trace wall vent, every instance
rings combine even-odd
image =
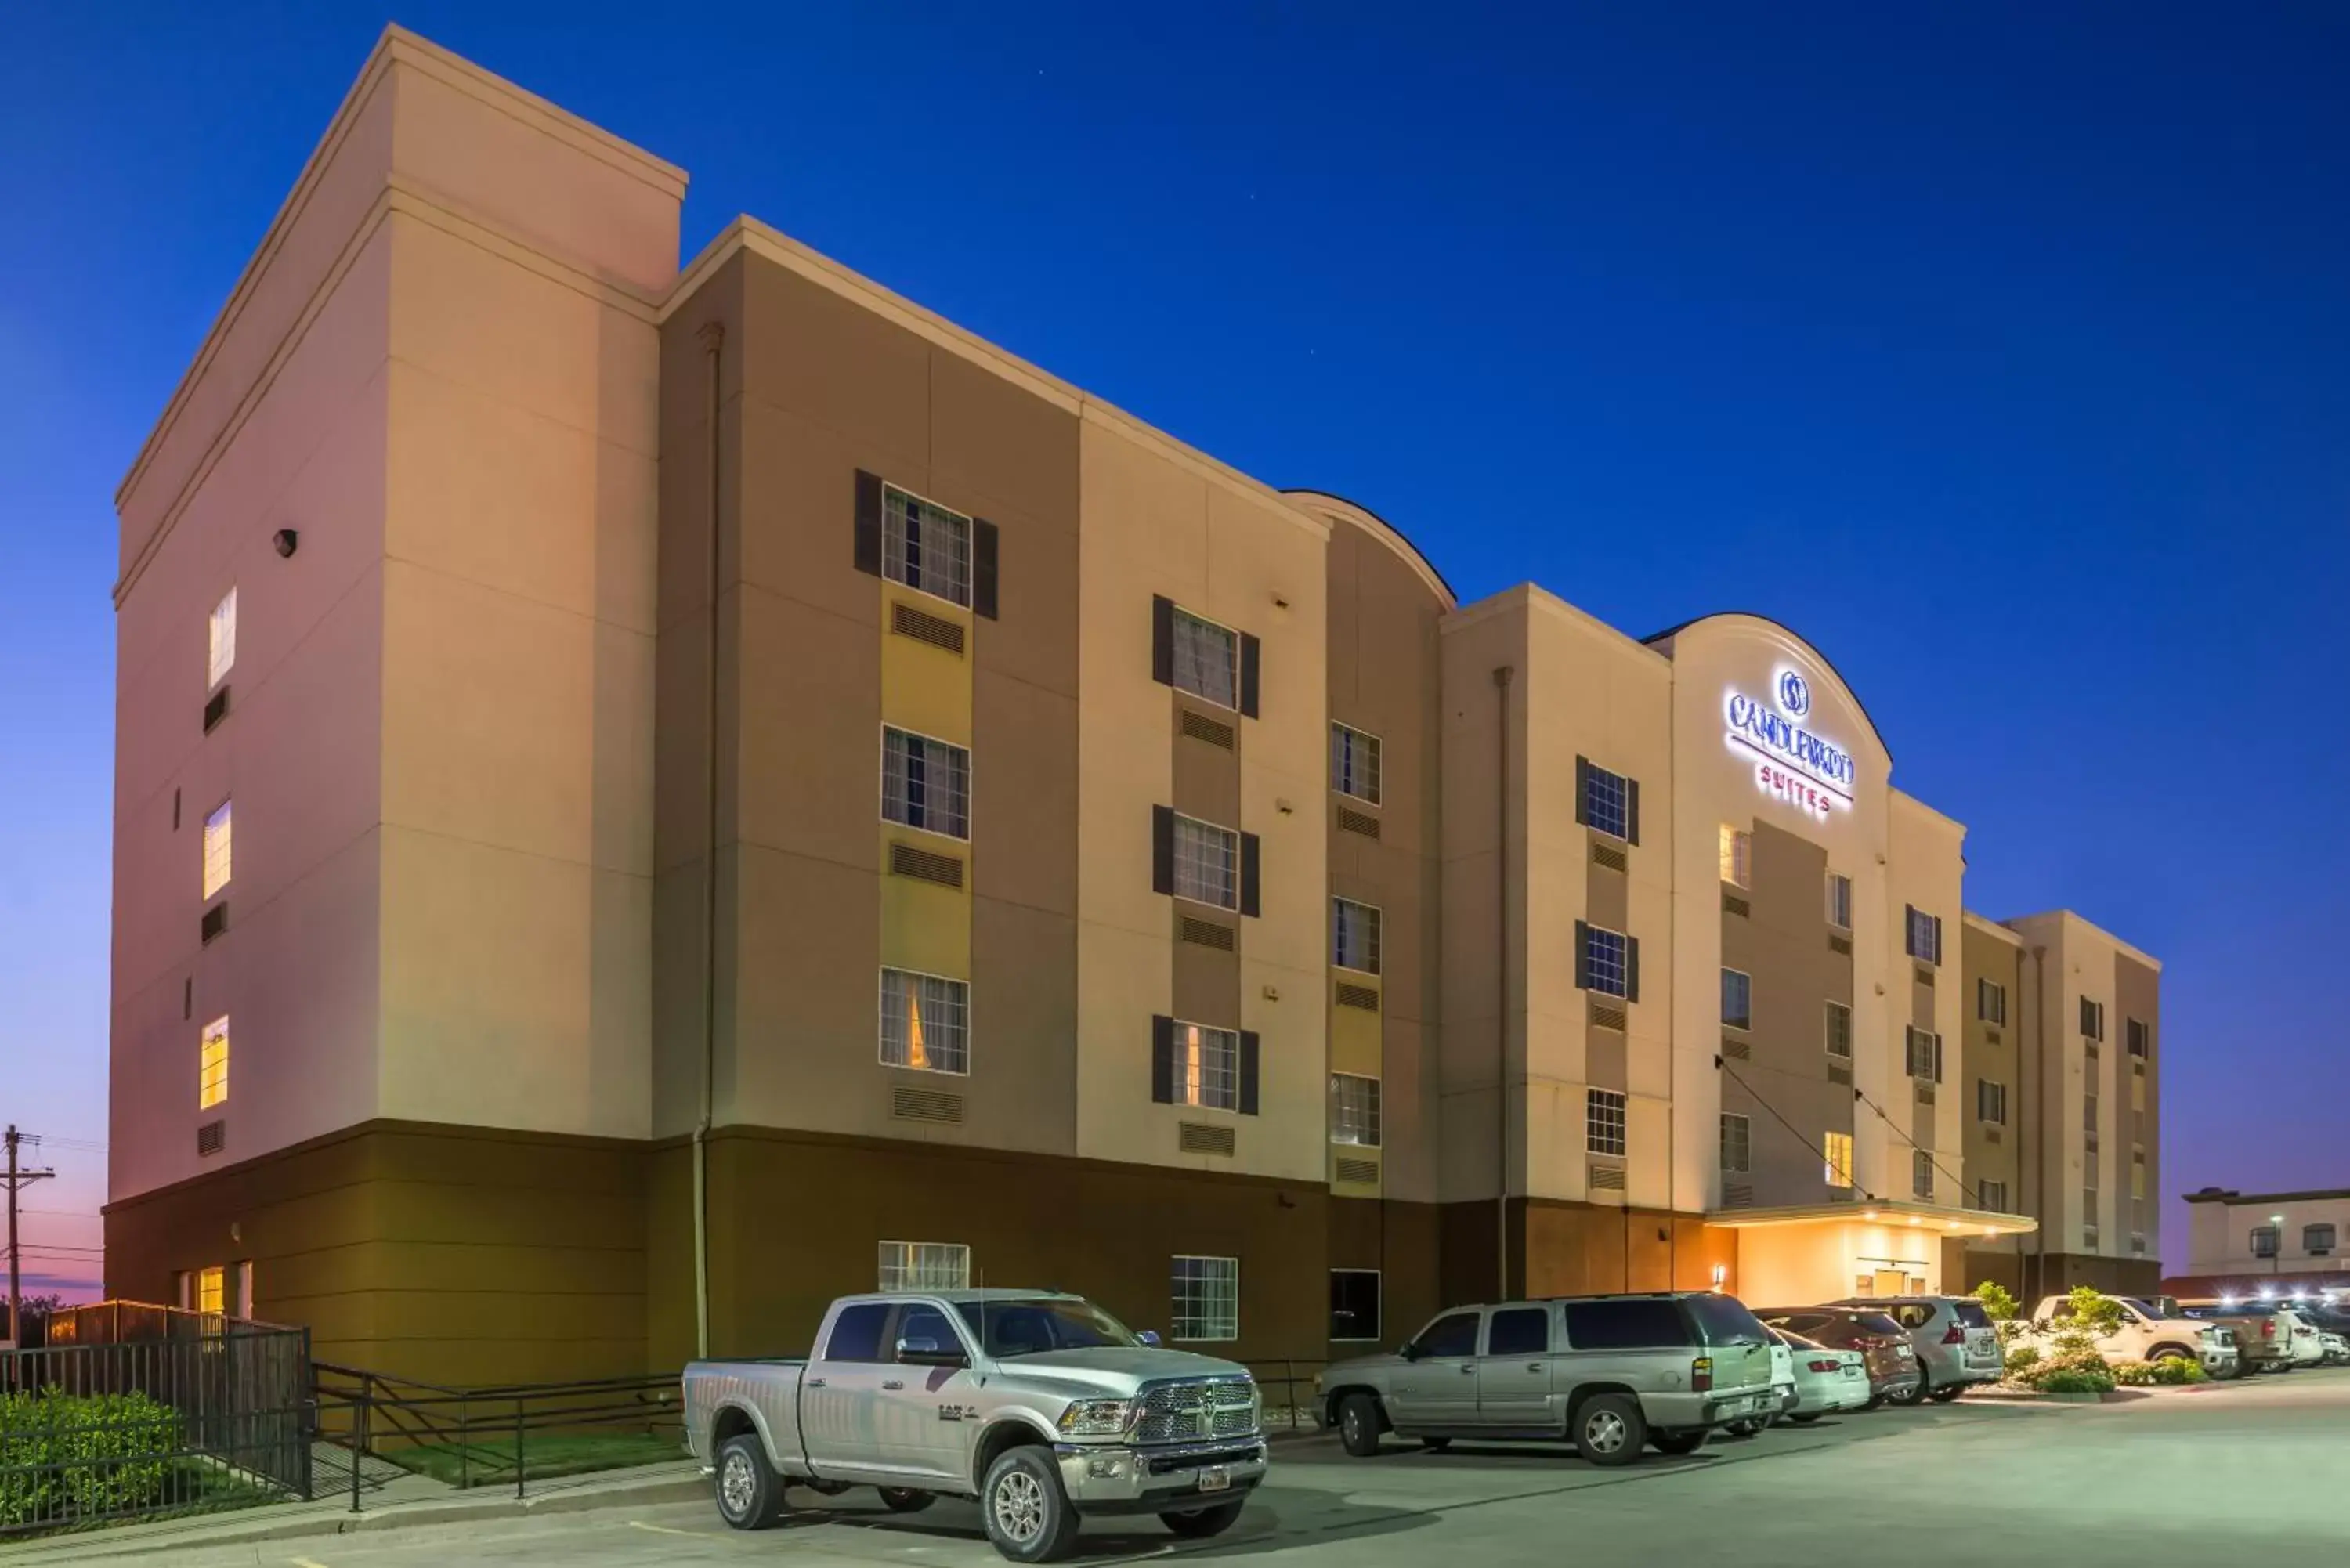
[[[1377,1160],[1349,1157],[1338,1157],[1334,1161],[1334,1178],[1338,1184],[1376,1186],[1380,1180],[1380,1166]]]
[[[2002,1043],[2002,1037],[2001,1031],[1995,1027],[1986,1026],[1984,1033],[1987,1044],[1997,1044]]]
[[[1752,1204],[1753,1190],[1751,1183],[1725,1183],[1722,1195],[1722,1208],[1749,1208]]]
[[[1917,984],[1929,988],[1934,987],[1937,983],[1937,971],[1929,966],[1919,964],[1914,967],[1914,977]]]
[[[2084,1041],[2084,1051],[2085,1059],[2091,1062],[2099,1061],[2101,1054],[2100,1048],[2096,1043],[2089,1041]]]
[[[964,1119],[964,1097],[961,1094],[894,1083],[891,1086],[890,1115],[894,1119],[945,1125],[961,1125]]]
[[[2085,1152],[2093,1154],[2098,1152],[2101,1146],[2098,1135],[2093,1132],[2085,1133]]]
[[[228,923],[227,904],[224,901],[204,910],[201,921],[201,942],[208,943],[225,931]]]
[[[1588,1166],[1588,1186],[1591,1190],[1624,1191],[1626,1188],[1626,1171],[1621,1165],[1593,1163]]]
[[[1853,1073],[1850,1065],[1831,1062],[1827,1069],[1827,1076],[1829,1083],[1848,1085],[1853,1084]]]
[[[1609,870],[1619,872],[1628,872],[1628,857],[1624,850],[1613,845],[1594,841],[1591,845],[1591,859],[1593,863]]]
[[[1179,1147],[1183,1153],[1231,1157],[1236,1153],[1236,1132],[1232,1127],[1188,1122],[1179,1123]]]
[[[1235,930],[1231,925],[1187,915],[1179,917],[1179,939],[1182,941],[1229,952],[1235,950]]]
[[[1357,834],[1376,840],[1381,838],[1381,824],[1378,816],[1345,806],[1336,808],[1336,826],[1342,830]]]
[[[1725,1057],[1739,1060],[1749,1060],[1752,1056],[1752,1044],[1745,1039],[1724,1034],[1721,1041],[1721,1053]]]
[[[1983,1128],[1984,1140],[1991,1144],[1999,1144],[2003,1142],[2003,1129],[1996,1125],[1986,1125]]]
[[[1724,913],[1741,918],[1751,918],[1751,904],[1747,898],[1731,893],[1725,889],[1721,894],[1721,908]]]
[[[955,621],[926,612],[903,602],[892,604],[891,632],[943,649],[960,659],[963,655],[965,644],[964,628]]]
[[[199,1126],[196,1131],[196,1148],[200,1158],[220,1153],[224,1147],[224,1121],[217,1119]]]
[[[1588,1023],[1593,1026],[1624,1033],[1627,1028],[1627,1012],[1624,1009],[1604,1004],[1595,999],[1588,1002]]]
[[[1381,1006],[1381,994],[1378,989],[1347,981],[1339,981],[1335,985],[1334,997],[1337,1005],[1378,1012]]]
[[[2142,1255],[2147,1251],[2147,1240],[2142,1234],[2133,1234],[2131,1241],[2131,1250],[2134,1254]]]
[[[924,850],[902,842],[893,842],[890,846],[889,869],[892,874],[929,881],[944,887],[960,889],[963,885],[963,862],[956,857]]]
[[[1827,944],[1831,951],[1849,957],[1854,951],[1851,939],[1839,935],[1832,934],[1827,938]]]
[[[1234,750],[1237,736],[1232,726],[1185,707],[1181,711],[1180,729],[1182,735],[1227,750]]]
[[[221,722],[228,713],[230,705],[230,689],[224,684],[206,702],[203,712],[203,731],[208,733]]]
[[[1913,1084],[1916,1104],[1928,1106],[1936,1104],[1936,1086],[1930,1083],[1921,1080],[1913,1080]]]

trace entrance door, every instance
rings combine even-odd
[[[1899,1268],[1878,1268],[1874,1272],[1871,1294],[1880,1297],[1897,1297],[1907,1293],[1908,1278],[1905,1271]]]

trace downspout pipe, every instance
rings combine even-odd
[[[706,405],[708,432],[709,617],[706,763],[705,961],[703,979],[703,1037],[697,1118],[692,1137],[692,1219],[697,1359],[710,1356],[710,1251],[708,1228],[708,1140],[713,1119],[719,909],[717,853],[719,821],[720,618],[722,582],[721,426],[723,324],[714,321],[702,326],[698,335],[707,355],[709,374]]]
[[[1497,692],[1498,718],[1496,771],[1497,796],[1496,884],[1497,909],[1496,973],[1496,1097],[1498,1169],[1496,1212],[1498,1300],[1512,1300],[1509,1253],[1510,1114],[1507,1040],[1510,1012],[1509,903],[1510,702],[1515,667],[1505,665],[1494,668],[1492,677]]]

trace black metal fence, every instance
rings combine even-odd
[[[1253,1359],[1245,1363],[1258,1386],[1263,1406],[1263,1422],[1266,1428],[1312,1431],[1320,1426],[1315,1401],[1315,1382],[1327,1363],[1320,1358]]]
[[[310,1493],[309,1342],[307,1331],[134,1303],[106,1303],[54,1315],[43,1348],[0,1352],[0,1535],[244,1504]]]

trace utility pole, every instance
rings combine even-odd
[[[38,1180],[55,1177],[54,1169],[27,1170],[21,1168],[19,1157],[22,1137],[15,1124],[7,1126],[5,1135],[5,1156],[8,1335],[11,1346],[22,1346],[18,1218],[18,1193],[22,1188]]]

